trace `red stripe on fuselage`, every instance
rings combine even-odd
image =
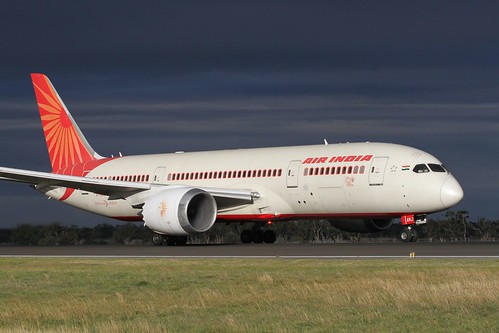
[[[372,218],[376,219],[391,218],[399,218],[402,216],[407,214],[407,212],[396,212],[392,213],[372,213],[338,214],[281,214],[277,215],[271,214],[242,214],[222,215],[218,215],[216,222],[220,223],[241,222],[265,222],[269,221],[278,222],[283,222],[292,220],[331,219],[365,219]],[[140,216],[121,216],[117,217],[111,217],[114,219],[131,222],[143,221]],[[415,212],[414,215],[423,214],[420,212]]]
[[[343,213],[333,214],[329,213],[323,214],[280,214],[276,215],[272,214],[242,214],[220,215],[217,216],[218,222],[245,221],[278,221],[303,220],[312,219],[359,219],[374,218],[378,219],[385,218],[398,218],[403,215],[407,215],[407,212],[395,212],[391,213]],[[422,213],[413,213],[417,215]]]

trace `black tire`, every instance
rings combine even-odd
[[[412,242],[416,242],[417,241],[419,236],[417,230],[413,228],[411,230],[412,236],[410,241]]]
[[[276,235],[274,231],[272,230],[266,230],[264,233],[263,238],[264,242],[269,244],[273,244],[276,240]]]
[[[404,227],[400,235],[400,238],[402,242],[410,242],[413,236],[411,231],[408,227]]]
[[[177,236],[167,236],[166,239],[166,244],[169,246],[175,246],[177,243]]]
[[[188,240],[188,236],[178,236],[177,238],[176,245],[179,246],[184,246],[186,245]]]
[[[153,234],[152,238],[152,242],[154,246],[161,246],[163,245],[165,240],[163,235],[157,234]]]
[[[264,235],[263,231],[259,230],[255,230],[254,232],[253,230],[253,242],[257,244],[263,243],[264,239]]]
[[[253,240],[253,235],[251,231],[249,230],[243,230],[241,234],[241,242],[245,244],[248,244],[252,242]]]

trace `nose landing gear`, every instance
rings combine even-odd
[[[418,238],[418,234],[416,229],[410,226],[405,226],[407,227],[404,227],[400,235],[402,242],[416,242]]]
[[[401,217],[401,222],[404,227],[400,235],[402,242],[416,242],[418,238],[418,233],[416,229],[415,230],[415,225],[426,224],[426,215],[405,215]]]

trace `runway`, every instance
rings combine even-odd
[[[160,247],[150,246],[117,246],[109,245],[93,246],[89,245],[77,246],[37,246],[29,247],[7,246],[0,246],[0,257],[76,257],[135,258],[287,258],[291,259],[312,258],[322,259],[361,258],[408,258],[412,256],[419,258],[499,258],[499,243],[485,243],[481,242],[467,243],[394,243],[322,244],[239,244],[217,245],[191,245],[176,247],[164,246]]]

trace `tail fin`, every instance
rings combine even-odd
[[[95,152],[82,133],[50,81],[45,75],[33,73],[31,75],[40,115],[49,155],[52,167],[52,171],[56,173],[62,169],[76,164],[103,158]]]

